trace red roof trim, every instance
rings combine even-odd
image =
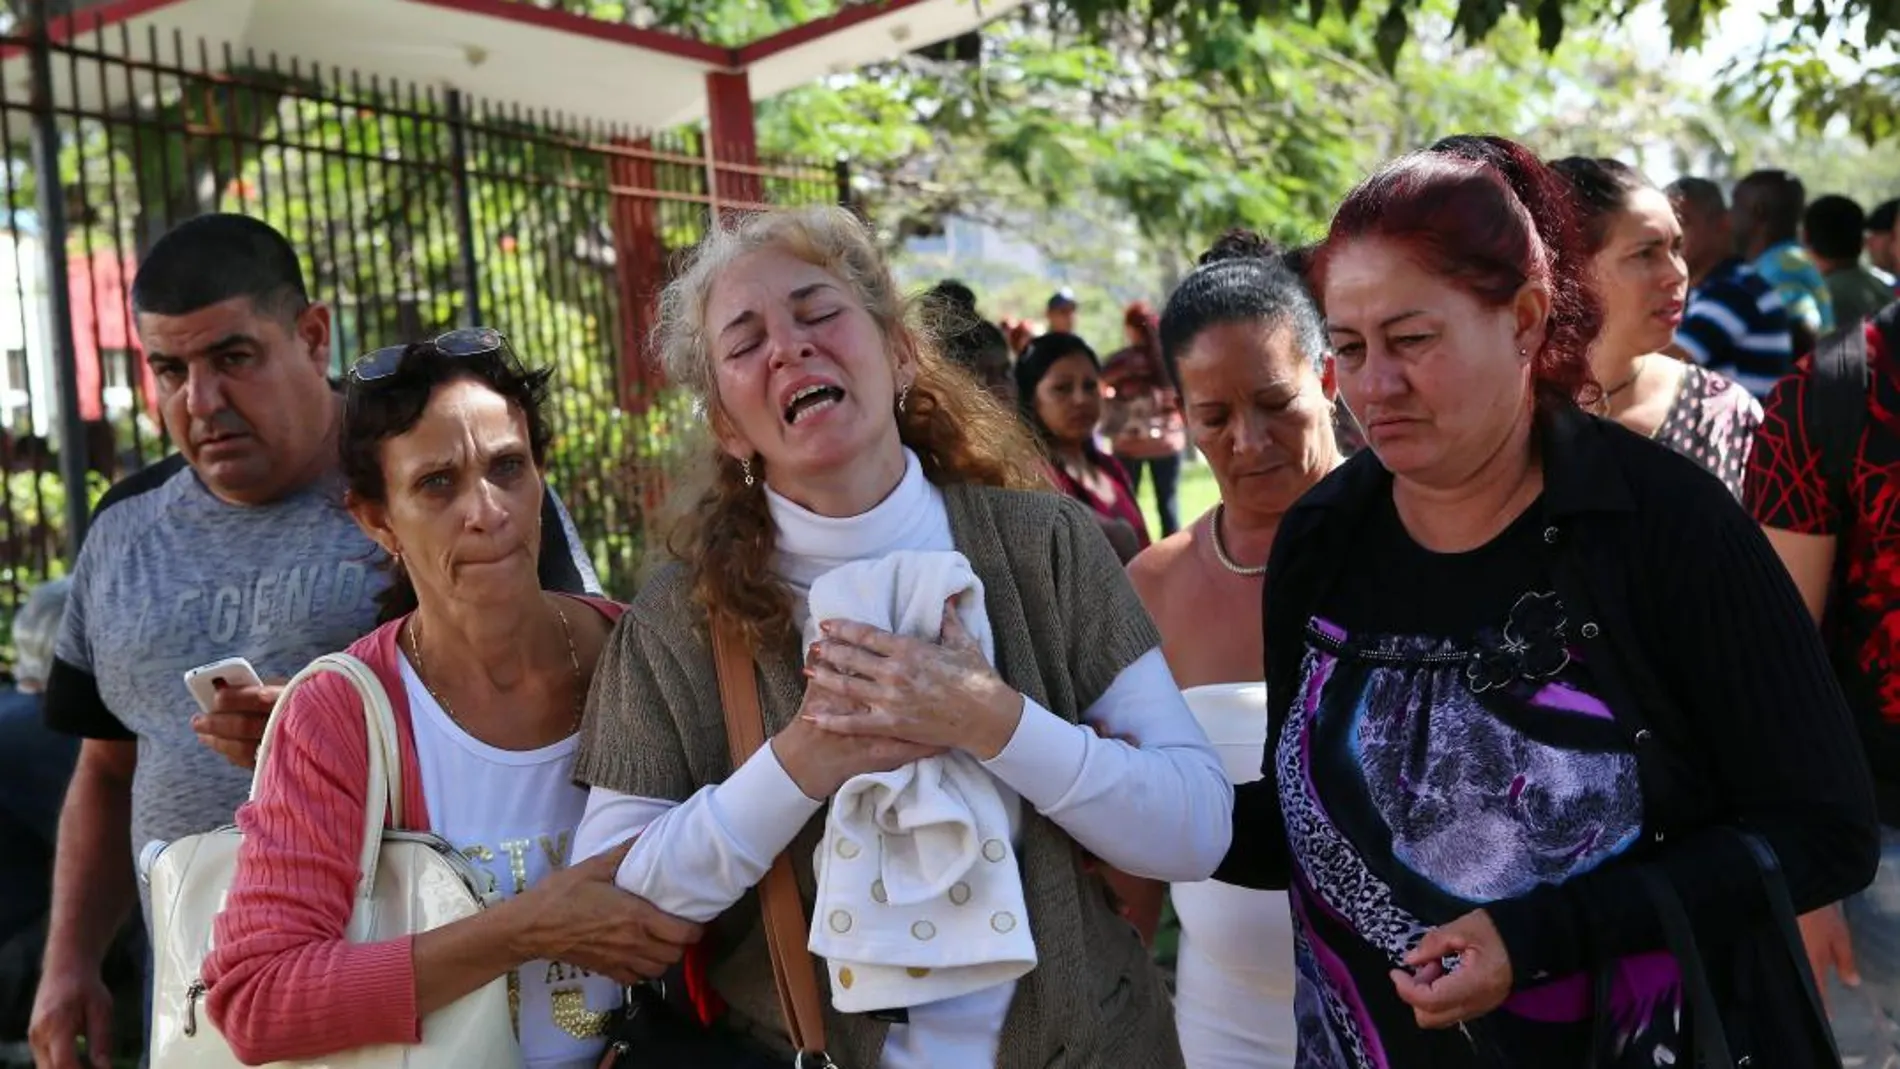
[[[55,17],[48,25],[49,38],[57,42],[68,42],[77,37],[182,2],[182,0],[116,0],[114,2]],[[0,56],[10,57],[28,50],[23,43],[11,43],[0,49]],[[30,35],[31,25],[23,21],[12,33]]]
[[[172,6],[181,0],[116,0],[116,1],[57,17],[49,25],[50,36],[56,40],[62,40],[137,17],[157,9]]]
[[[866,2],[852,3],[832,15],[801,24],[743,46],[736,50],[736,65],[745,67],[771,56],[876,18],[901,11],[921,3],[925,0],[866,0]]]
[[[737,48],[728,48],[672,33],[620,24],[507,0],[405,0],[462,13],[500,19],[672,55],[730,71],[739,71],[758,61],[880,17],[907,9],[926,0],[865,0],[848,5],[832,15],[795,26]],[[179,4],[186,0],[118,0],[54,19],[49,28],[52,39],[63,41]],[[8,57],[25,50],[20,44],[0,47],[0,57]]]
[[[512,21],[668,54],[728,69],[736,67],[738,60],[734,50],[675,34],[616,23],[506,0],[408,0],[408,1],[470,14]]]

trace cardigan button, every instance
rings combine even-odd
[[[1581,635],[1586,639],[1595,639],[1600,633],[1600,628],[1598,624],[1593,621],[1584,622],[1580,630]]]
[[[1554,544],[1558,541],[1560,534],[1559,528],[1553,525],[1545,528],[1543,532],[1543,539],[1548,544]]]

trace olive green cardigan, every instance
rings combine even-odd
[[[950,484],[943,489],[955,544],[982,579],[1001,677],[1036,702],[1074,723],[1126,667],[1158,644],[1159,636],[1090,512],[1068,497]],[[1182,1065],[1172,1009],[1157,971],[1132,927],[1114,911],[1102,879],[1084,871],[1082,850],[1055,822],[1025,810],[1019,859],[1039,965],[1018,984],[999,1045],[998,1069],[1118,1065],[1162,1069]],[[621,620],[597,668],[576,768],[579,781],[631,795],[679,801],[732,773],[705,614],[692,604],[687,575],[676,563],[652,576]],[[755,894],[749,894],[711,926],[712,980],[739,1026],[788,1050]],[[791,635],[755,655],[768,737],[785,727],[800,707],[804,683],[798,637]],[[843,1069],[875,1069],[888,1026],[867,1016],[835,1013],[819,969],[830,1051]],[[789,847],[808,917],[815,895],[811,860],[825,823],[822,809]],[[1130,829],[1131,834],[1168,834],[1168,829]]]

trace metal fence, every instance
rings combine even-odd
[[[55,375],[68,368],[76,380],[94,497],[111,480],[167,451],[125,297],[142,251],[175,222],[208,210],[255,214],[283,230],[300,251],[312,294],[333,304],[338,364],[359,351],[478,320],[506,331],[529,362],[554,364],[557,443],[551,471],[612,591],[628,594],[685,412],[648,370],[641,352],[651,301],[677,252],[693,245],[717,211],[767,203],[832,203],[848,185],[842,164],[775,161],[738,165],[696,129],[655,132],[615,129],[443,92],[152,32],[137,38],[121,24],[64,37],[28,29],[0,35],[0,198],[0,431],[7,492],[0,500],[0,621],[30,582],[61,569],[70,509],[60,462],[62,420]]]

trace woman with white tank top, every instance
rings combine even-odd
[[[1265,240],[1236,232],[1218,243],[1172,295],[1161,319],[1162,346],[1178,365],[1189,432],[1216,477],[1222,501],[1199,520],[1141,554],[1128,568],[1138,592],[1159,626],[1169,668],[1235,784],[1257,779],[1267,729],[1261,603],[1268,552],[1283,512],[1341,462],[1333,428],[1335,386],[1319,316],[1299,277]],[[1205,881],[1170,887],[1181,930],[1174,1007],[1188,1069],[1292,1067],[1295,1055],[1293,939],[1286,895]]]

